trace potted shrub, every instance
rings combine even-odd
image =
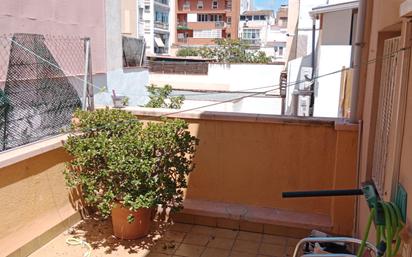
[[[112,217],[114,235],[124,239],[134,239],[147,235],[150,228],[152,209],[158,205],[175,210],[181,209],[183,197],[183,189],[187,187],[186,177],[193,170],[193,157],[198,140],[187,131],[187,122],[180,120],[164,120],[160,122],[143,124],[132,114],[123,110],[106,108],[90,112],[80,110],[75,112],[70,134],[63,147],[74,157],[67,163],[64,173],[67,184],[72,187],[81,186],[83,198],[90,206],[94,206],[103,217]]]

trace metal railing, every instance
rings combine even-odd
[[[187,27],[188,25],[189,24],[185,21],[180,21],[178,22],[177,23],[177,27]]]
[[[156,3],[159,3],[165,5],[169,5],[169,1],[167,0],[155,0]]]
[[[169,24],[168,23],[164,23],[159,21],[155,21],[154,23],[154,27],[159,29],[163,29],[167,30],[169,28]]]
[[[250,45],[260,45],[261,43],[261,39],[254,39],[246,38],[242,38],[242,40],[246,43]]]
[[[186,37],[184,38],[178,38],[177,42],[178,40],[178,43],[187,43],[188,42],[188,38]]]
[[[221,21],[216,21],[215,23],[215,27],[218,28],[224,28],[225,26],[225,22]]]
[[[190,3],[184,3],[183,6],[183,10],[190,10]]]

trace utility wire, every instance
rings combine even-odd
[[[248,95],[222,101],[211,104],[206,105],[187,109],[174,112],[162,115],[158,117],[165,116],[169,116],[174,115],[185,112],[201,109],[218,105],[226,103],[239,101],[244,99],[262,94],[265,94],[271,91],[281,89],[282,87],[278,84],[278,85],[273,86],[277,88],[272,88],[272,89],[260,92],[254,93]],[[293,86],[306,82],[314,82],[314,80],[324,77],[343,72],[344,71],[359,67],[363,64],[361,62],[359,65],[351,67],[345,68],[331,72],[316,76],[312,78],[309,81],[307,80],[296,81],[285,86],[283,88],[287,88]],[[408,47],[406,48],[402,48],[387,55],[380,58],[376,58],[368,61],[364,63],[364,64],[368,65],[376,62],[380,60],[382,60],[393,57],[397,53],[408,50],[412,47]]]
[[[148,117],[147,119],[151,120],[155,120],[157,118],[165,117],[194,110],[196,110],[225,103],[230,102],[242,100],[242,99],[255,96],[256,95],[266,93],[274,90],[275,89],[271,89],[269,90],[256,93],[255,93],[245,96],[232,99],[215,103],[202,106],[188,109],[160,115]],[[369,64],[392,57],[397,53],[403,51],[410,50],[410,47],[406,48],[400,49],[380,58],[375,58],[364,63],[368,65],[370,65]],[[346,68],[328,73],[324,74],[315,77],[310,81],[312,81],[319,78],[324,77],[341,72],[345,70],[348,70],[353,68],[354,67],[350,68]],[[107,128],[107,125],[104,125],[100,126],[96,126],[96,127],[85,130],[84,129],[81,131],[86,132],[98,129]],[[125,124],[130,124],[134,122],[141,122],[137,119],[132,119],[120,123]],[[303,82],[307,82],[307,80],[303,80],[305,81],[296,81],[292,83],[285,86],[288,87],[296,85]],[[359,66],[362,64],[360,62]]]
[[[160,116],[168,116],[190,111],[196,110],[209,107],[231,102],[239,101],[243,99],[248,98],[259,95],[268,93],[272,91],[281,89],[282,87],[278,84],[274,85],[244,89],[244,91],[239,91],[236,93],[250,93],[246,91],[252,90],[268,88],[272,88],[261,92],[255,92],[247,95],[210,104],[178,111],[166,114]],[[302,80],[289,83],[282,88],[286,88],[307,82],[313,82],[317,79],[335,74],[361,66],[362,62],[357,66],[349,67],[338,70],[313,77],[311,80]],[[67,72],[62,69],[57,65],[50,62],[41,56],[17,42],[11,38],[8,39],[26,51],[32,54],[55,68],[60,70],[66,74]],[[392,57],[397,53],[403,51],[410,50],[410,46],[406,48],[402,48],[387,55],[382,57],[373,59],[366,62],[364,64],[368,65],[372,63]],[[83,82],[88,84],[101,91],[101,89],[93,84],[78,77],[73,74],[73,77]],[[227,92],[220,92],[206,93],[202,95],[213,94],[226,94],[231,92],[229,91]]]

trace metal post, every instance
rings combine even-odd
[[[144,37],[142,40],[142,49],[140,59],[140,66],[144,65],[143,64],[145,52],[146,45]]]
[[[88,78],[89,76],[87,92],[88,104],[87,108],[89,111],[93,111],[94,109],[94,96],[93,79],[92,60],[91,46],[91,42],[90,38],[88,39],[89,43],[88,48],[89,46],[88,63]]]
[[[86,110],[87,104],[86,105],[87,97],[88,80],[89,62],[89,53],[90,39],[88,38],[84,38],[84,43],[85,61],[84,72],[83,89],[83,93],[82,98],[83,96],[82,109],[85,110]]]

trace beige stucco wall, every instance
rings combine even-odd
[[[121,33],[128,36],[137,37],[137,0],[121,0]]]
[[[0,201],[2,206],[0,209],[0,256],[5,256],[39,236],[74,215],[75,211],[70,203],[62,172],[64,166],[63,162],[68,160],[68,156],[62,148],[59,148],[0,169]]]
[[[360,87],[361,93],[359,94],[363,97],[361,106],[363,106],[361,116],[363,123],[360,164],[360,181],[364,181],[370,178],[372,163],[372,159],[375,121],[374,114],[377,110],[378,103],[380,70],[378,62],[374,62],[368,65],[363,65],[366,75],[366,80],[361,79]],[[399,25],[402,21],[399,14],[399,5],[405,1],[399,0],[388,1],[380,0],[368,1],[368,9],[367,24],[370,23],[370,29],[366,28],[365,38],[368,60],[375,60],[381,50],[378,46],[384,37],[392,37],[400,34],[405,35],[405,31]],[[412,162],[410,157],[412,154],[412,79],[409,74],[409,80],[406,84],[408,94],[406,104],[406,111],[403,140],[401,140],[400,169],[395,168],[394,173],[399,172],[399,181],[405,188],[410,196],[412,192],[412,179],[411,172]],[[363,234],[369,211],[362,197],[360,201],[360,207],[358,217],[359,224],[358,231],[359,237]],[[408,196],[408,206],[407,221],[410,225],[412,221],[412,199]],[[396,155],[393,159],[391,156],[387,163],[396,163]],[[399,88],[403,79],[400,79],[395,87]],[[394,120],[398,121],[403,118],[397,115]],[[384,198],[390,198],[390,191]],[[374,241],[373,233],[369,240]],[[384,180],[390,181],[388,176]]]
[[[297,33],[298,22],[299,16],[299,10],[300,0],[289,0],[288,3],[288,15],[287,13],[288,19],[287,30],[290,35],[296,35]],[[286,56],[288,61],[289,61],[296,58],[296,52],[297,36],[289,36],[291,37],[287,37]]]
[[[249,121],[240,121],[233,117],[223,117],[221,121],[213,118],[189,119],[190,125],[190,131],[201,140],[196,155],[196,168],[189,178],[189,186],[186,197],[191,199],[248,205],[281,209],[303,213],[322,214],[329,215],[333,223],[333,229],[334,233],[351,234],[353,228],[355,197],[339,198],[282,199],[281,195],[282,191],[316,190],[321,189],[344,189],[356,187],[356,164],[357,130],[342,130],[334,126],[334,121],[317,123],[308,121],[299,123],[291,122],[281,118],[276,121],[276,116],[268,116],[267,120],[256,121],[253,115],[239,114],[235,116],[250,117]]]
[[[46,0],[38,1],[16,0],[2,0],[0,11],[0,26],[2,34],[23,33],[29,33],[70,36],[83,37],[90,37],[91,39],[93,66],[93,71],[97,73],[104,73],[106,70],[106,57],[103,53],[105,52],[105,1],[99,0]]]

